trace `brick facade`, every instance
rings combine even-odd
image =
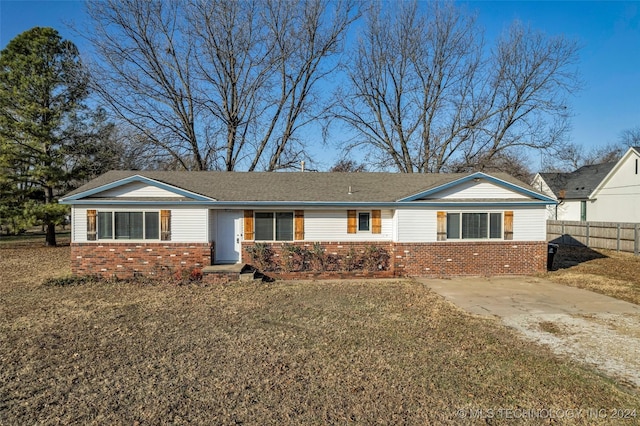
[[[361,254],[370,246],[377,246],[385,249],[390,256],[388,270],[373,272],[354,271],[350,276],[388,277],[393,276],[454,276],[525,275],[546,271],[547,242],[482,241],[478,242],[399,243],[387,242],[319,242],[327,254],[344,256],[351,250]],[[205,243],[131,243],[71,243],[71,271],[77,275],[101,275],[107,277],[129,278],[135,275],[154,276],[211,265],[212,245]],[[338,272],[318,273],[306,271],[275,274],[281,278],[312,277],[319,278],[341,276]],[[277,257],[281,256],[283,243],[273,243],[272,247]],[[243,242],[243,260],[248,263],[246,249],[254,242]],[[313,243],[296,241],[295,245],[313,249]]]
[[[501,241],[499,242],[450,242],[428,243],[395,243],[394,248],[394,269],[397,276],[454,276],[527,275],[546,271],[547,247],[547,242],[525,242]]]
[[[76,275],[100,275],[106,277],[130,278],[135,275],[156,276],[178,273],[183,270],[190,270],[194,268],[201,268],[211,264],[211,245],[206,243],[71,243],[71,265],[72,273]]]
[[[367,275],[384,277],[389,276],[459,276],[526,275],[546,271],[547,242],[479,241],[473,242],[397,243],[391,242],[319,242],[327,254],[332,254],[344,256],[351,250],[362,254],[368,246],[377,246],[385,249],[390,254],[389,270]],[[289,278],[299,277],[333,277],[340,274],[314,274],[309,272],[277,273],[276,275]],[[277,257],[281,256],[283,243],[273,243],[272,247]],[[311,249],[314,243],[296,241],[295,245]],[[243,242],[243,250],[255,243]],[[248,255],[244,254],[246,260]]]

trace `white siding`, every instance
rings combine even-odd
[[[347,234],[347,210],[305,210],[305,241],[388,241],[411,242],[436,242],[436,211],[466,211],[501,212],[507,210],[514,210],[514,241],[542,241],[546,239],[546,224],[545,209],[541,207],[523,207],[519,208],[463,208],[459,209],[445,208],[403,209],[394,211],[390,210],[381,210],[382,234],[363,233]],[[72,234],[73,242],[86,242],[86,212],[88,208],[95,208],[99,211],[147,211],[165,209],[171,209],[172,242],[207,242],[215,239],[216,211],[204,208],[181,206],[140,206],[136,208],[72,206]]]
[[[208,242],[209,231],[208,228],[208,210],[204,208],[176,206],[146,206],[142,205],[134,207],[114,206],[97,206],[93,207],[81,206],[73,206],[72,211],[72,234],[73,242],[86,242],[86,224],[87,220],[86,215],[87,209],[95,209],[99,211],[158,211],[164,209],[171,210],[171,242]],[[119,240],[124,243],[130,240]],[[120,242],[115,240],[108,240],[111,242]]]
[[[484,180],[478,182],[468,181],[434,194],[428,198],[449,199],[525,199],[529,197],[509,189]]]
[[[638,155],[633,151],[629,151],[628,153],[614,169],[614,172],[595,196],[595,201],[588,203],[587,212],[587,220],[592,221],[617,222],[640,222],[640,169],[636,175],[636,161],[640,161]]]
[[[495,212],[514,211],[514,241],[546,241],[546,211],[544,207],[499,208],[441,208],[397,210],[396,214],[398,218],[398,242],[435,242],[437,235],[437,211],[458,212]]]
[[[134,182],[107,190],[94,195],[94,197],[102,197],[106,198],[121,197],[123,198],[134,197],[142,198],[147,197],[177,197],[176,193],[151,185],[140,182]]]
[[[397,241],[402,242],[432,242],[436,241],[437,227],[437,209],[408,209],[406,210],[396,210],[398,227],[397,234]]]
[[[208,242],[208,209],[204,208],[190,207],[171,207],[171,242]]]
[[[577,200],[571,201],[565,200],[560,203],[557,208],[557,220],[577,221],[581,221],[581,201]],[[587,220],[593,220],[589,217],[591,216],[590,208],[592,204],[588,202],[587,205]]]
[[[380,234],[374,234],[370,232],[359,232],[355,234],[347,234],[347,210],[330,211],[318,210],[305,210],[305,241],[338,241],[342,242],[353,241],[392,241],[393,235],[393,215],[391,210],[381,210],[381,222],[382,228]],[[369,210],[360,210],[363,211],[371,211]]]
[[[399,218],[399,212],[400,211],[397,210],[393,211],[392,224],[392,241],[396,242],[397,240],[398,242],[398,234],[399,226],[398,228]]]
[[[535,207],[531,208],[526,208],[512,209],[514,213],[513,224],[513,241],[546,241],[546,209]]]
[[[555,194],[540,175],[536,174],[532,183],[531,186],[535,189],[551,198],[556,198]],[[562,215],[562,208],[555,204],[546,206],[546,218],[550,220],[558,220],[557,215]]]

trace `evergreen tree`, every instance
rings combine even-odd
[[[16,209],[21,209],[24,215],[35,218],[47,228],[46,245],[56,245],[55,226],[61,223],[67,211],[65,207],[57,204],[57,198],[65,188],[65,183],[70,180],[68,163],[69,155],[73,153],[77,141],[73,129],[76,115],[86,107],[82,104],[88,95],[88,76],[81,63],[77,47],[72,42],[62,39],[55,29],[36,27],[15,37],[0,54],[0,186],[3,192],[0,208],[15,214]]]

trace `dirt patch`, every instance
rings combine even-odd
[[[541,321],[538,325],[541,331],[552,334],[558,336],[565,334],[567,334],[567,330],[563,327],[561,327],[558,323],[550,321]]]
[[[636,387],[640,387],[640,358],[636,355],[640,354],[640,314],[601,314],[588,315],[570,314],[545,314],[507,317],[502,320],[505,324],[518,330],[529,339],[547,346],[555,353],[568,356],[585,363],[621,381]]]

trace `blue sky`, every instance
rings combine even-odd
[[[516,19],[550,34],[564,34],[578,40],[582,47],[578,67],[584,82],[584,89],[571,100],[573,112],[571,140],[588,148],[618,141],[619,135],[623,130],[640,126],[640,2],[607,2],[473,1],[463,2],[470,9],[476,11],[489,39],[497,35]],[[0,0],[0,48],[4,48],[9,41],[18,34],[35,26],[51,26],[76,43],[82,51],[87,51],[81,40],[64,25],[68,22],[82,25],[85,20],[82,3],[77,1],[14,1]]]

